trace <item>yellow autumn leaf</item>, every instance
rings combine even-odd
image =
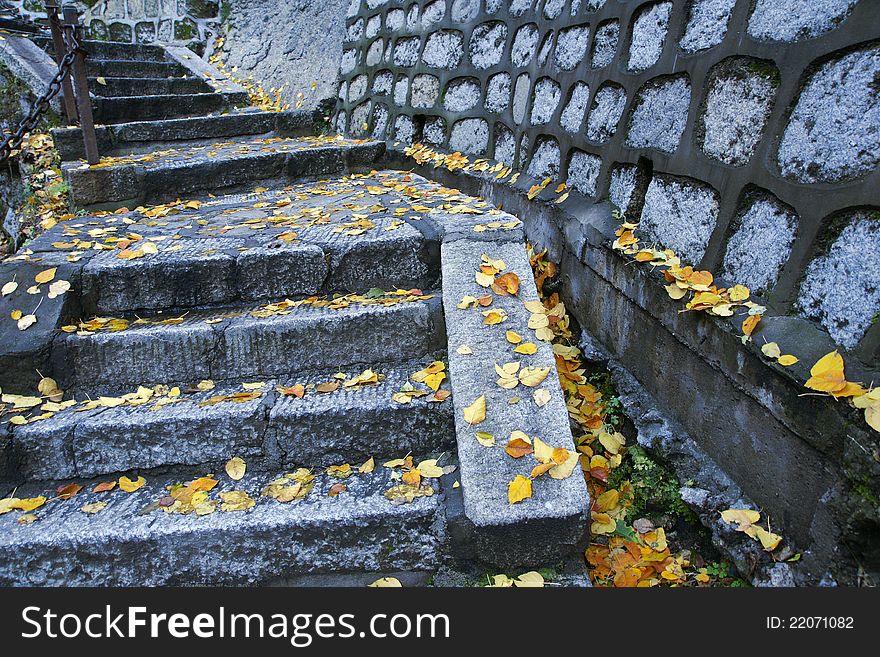
[[[401,582],[397,578],[391,577],[384,577],[379,579],[378,579],[368,585],[368,587],[379,588],[383,588],[387,587],[392,588],[401,588],[402,586]]]
[[[508,329],[505,334],[507,341],[512,344],[518,344],[522,342],[522,337],[517,333]]]
[[[467,423],[473,425],[478,424],[484,421],[486,417],[486,400],[485,395],[481,395],[470,405],[465,407],[463,411],[464,418]]]
[[[358,472],[362,474],[367,474],[373,472],[375,468],[375,461],[372,456],[358,468]]]
[[[542,407],[547,404],[551,400],[551,396],[550,392],[545,389],[539,389],[533,392],[533,398],[537,406]]]
[[[768,342],[761,347],[762,353],[769,358],[778,359],[781,355],[781,350],[776,342]]]
[[[739,302],[748,299],[750,292],[749,288],[740,284],[736,284],[728,290],[729,299],[733,302]]]
[[[515,504],[531,497],[532,495],[532,483],[530,479],[521,475],[517,475],[508,485],[508,499],[510,504]]]
[[[527,355],[534,355],[537,351],[537,346],[533,343],[529,342],[520,344],[514,348],[514,352],[517,353]]]
[[[41,284],[47,283],[53,280],[55,276],[57,271],[57,267],[53,267],[42,271],[37,274],[34,279],[36,283]]]
[[[550,369],[549,367],[542,368],[540,367],[525,367],[520,370],[519,375],[519,382],[528,387],[535,387],[541,384],[546,378],[549,373]]]
[[[732,508],[721,512],[722,520],[728,523],[738,525],[737,530],[741,531],[759,521],[760,519],[760,513],[756,511],[748,509],[738,509]]]
[[[228,461],[225,466],[225,471],[230,478],[236,481],[241,480],[245,475],[247,466],[244,460],[237,456],[235,456]]]
[[[777,361],[780,365],[785,366],[789,366],[799,362],[798,358],[792,355],[785,354],[778,357]]]
[[[513,581],[514,587],[544,587],[545,581],[542,575],[535,571],[530,571],[521,575]]]
[[[121,476],[118,481],[120,489],[128,493],[131,493],[137,491],[145,485],[146,481],[144,477],[140,476],[135,480],[133,480],[125,476]]]

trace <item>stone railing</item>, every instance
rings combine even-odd
[[[220,0],[80,0],[72,3],[83,12],[83,23],[86,27],[88,38],[133,43],[168,42],[205,42],[219,33]],[[10,5],[17,7],[21,15],[28,18],[40,19],[46,17],[42,0],[6,0]]]
[[[613,0],[353,0],[348,12],[336,125],[340,132],[407,143],[417,141],[509,163],[537,178],[552,177],[588,197],[611,200],[657,242],[676,251],[686,260],[753,289],[775,314],[805,316],[827,331],[835,341],[869,366],[877,363],[880,335],[880,172],[880,4],[871,0],[665,0],[645,2]]]

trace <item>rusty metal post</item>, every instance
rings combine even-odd
[[[87,53],[82,44],[83,35],[79,23],[78,12],[74,6],[64,5],[62,11],[62,22],[68,47],[74,50],[76,54],[73,65],[74,84],[81,131],[82,129],[86,158],[89,164],[97,164],[100,160],[97,145],[91,99],[89,92],[86,59]]]
[[[58,14],[59,0],[44,0],[55,53],[56,61],[60,67],[66,51],[60,20]],[[65,77],[62,82],[62,102],[65,112],[67,125],[75,125],[78,120],[78,116],[73,88],[69,77]]]

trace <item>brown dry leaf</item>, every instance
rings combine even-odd
[[[74,483],[63,485],[56,487],[56,493],[59,500],[69,500],[79,492],[82,490],[82,486]]]
[[[92,491],[93,493],[108,492],[113,490],[117,485],[117,481],[110,481],[108,482],[102,482],[95,485]]]
[[[518,294],[520,284],[520,280],[516,273],[512,272],[507,272],[497,277],[492,284],[492,290],[502,296],[514,296]]]
[[[235,481],[241,480],[245,475],[247,467],[245,461],[236,455],[228,461],[225,466],[225,470],[228,476]]]
[[[331,486],[328,492],[328,496],[333,497],[337,497],[341,493],[347,490],[347,486],[342,483],[336,483]]]
[[[513,458],[517,459],[534,452],[534,448],[530,439],[522,432],[516,431],[511,433],[511,437],[504,450]]]

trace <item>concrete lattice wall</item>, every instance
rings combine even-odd
[[[336,124],[339,131],[408,143],[416,141],[503,161],[540,178],[550,175],[589,197],[612,199],[656,241],[679,252],[684,259],[762,293],[773,314],[795,314],[811,319],[865,364],[876,364],[880,343],[880,177],[880,3],[870,0],[418,0],[353,0],[348,11]]]
[[[157,41],[164,42],[206,42],[219,32],[220,0],[80,0],[73,3],[83,11],[83,19],[89,38],[114,41],[146,43]],[[9,4],[17,7],[21,15],[38,20],[45,17],[44,3],[40,0],[10,0]]]

